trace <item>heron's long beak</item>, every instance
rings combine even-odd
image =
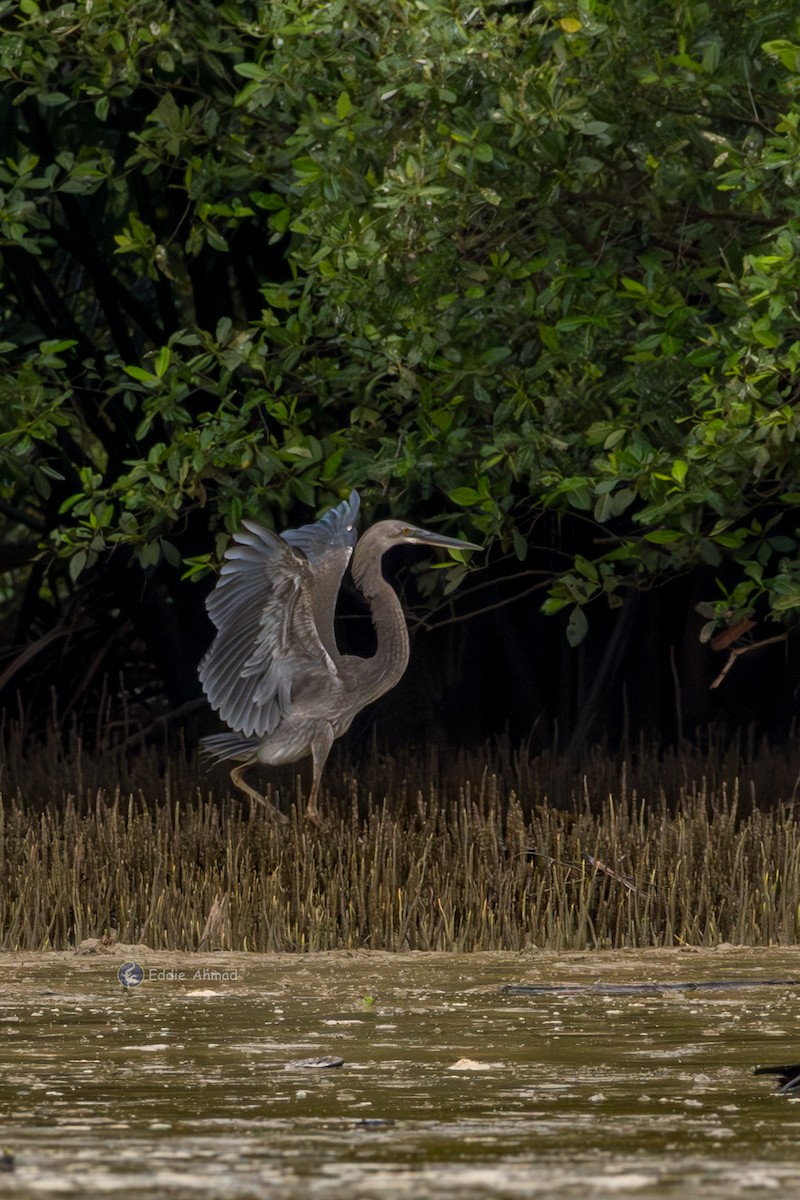
[[[482,546],[455,538],[445,536],[436,532],[429,531],[418,527],[409,526],[403,534],[404,541],[438,547],[462,550],[483,550]]]

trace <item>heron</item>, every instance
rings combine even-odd
[[[226,549],[220,577],[206,604],[217,634],[199,667],[199,678],[210,704],[231,730],[201,740],[201,753],[215,762],[234,761],[230,780],[240,790],[269,809],[275,819],[287,819],[243,778],[253,764],[282,765],[312,756],[312,784],[305,811],[306,821],[320,823],[318,800],[322,773],[333,744],[363,708],[396,685],[409,664],[409,634],[399,598],[382,573],[382,556],[397,545],[417,544],[460,550],[481,550],[481,546],[393,519],[374,523],[358,541],[356,521],[361,500],[356,491],[314,523],[278,534],[248,519]],[[368,603],[378,643],[374,656],[366,658],[339,652],[334,630],[335,606],[344,574],[351,560],[352,579]]]

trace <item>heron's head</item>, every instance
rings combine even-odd
[[[427,530],[399,520],[392,519],[380,522],[368,529],[362,537],[362,541],[369,540],[380,546],[380,553],[385,552],[396,545],[415,544],[459,550],[481,550],[482,546],[459,539],[446,536],[438,532]]]
[[[352,563],[353,575],[357,585],[368,598],[373,594],[376,583],[382,579],[380,563],[383,554],[396,546],[414,544],[458,550],[481,550],[481,546],[418,527],[399,520],[386,520],[373,525],[367,529],[358,542]]]
[[[479,550],[484,549],[480,545],[456,538],[446,536],[438,532],[424,529],[397,521],[398,527],[397,537],[398,541],[460,550]]]

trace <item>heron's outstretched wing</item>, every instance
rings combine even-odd
[[[282,533],[282,538],[292,546],[302,551],[313,568],[312,609],[318,633],[324,647],[334,662],[339,657],[334,631],[334,621],[336,602],[343,577],[357,540],[355,525],[361,499],[354,489],[348,500],[329,510],[319,521]]]
[[[294,690],[321,691],[338,678],[333,622],[336,594],[356,540],[354,521],[359,499],[354,492],[350,500],[329,511],[319,522],[280,536],[247,520],[226,552],[220,579],[207,601],[207,609],[219,633],[200,666],[199,677],[210,702],[230,728],[247,736],[271,734],[289,708]]]
[[[308,560],[317,568],[325,562],[330,562],[335,556],[334,551],[344,549],[348,550],[339,578],[343,573],[357,540],[355,526],[360,504],[358,491],[352,490],[349,499],[330,509],[316,522],[283,532],[280,536],[289,544],[302,550]]]

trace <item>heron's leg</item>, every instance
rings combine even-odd
[[[312,785],[305,813],[305,820],[315,824],[320,824],[321,816],[317,804],[322,773],[334,739],[333,727],[325,722],[317,732],[311,746],[313,765]]]
[[[263,796],[244,780],[243,773],[252,763],[247,762],[234,767],[231,771],[230,775],[232,783],[251,798],[267,808],[270,817],[281,823],[285,823],[288,819]]]

